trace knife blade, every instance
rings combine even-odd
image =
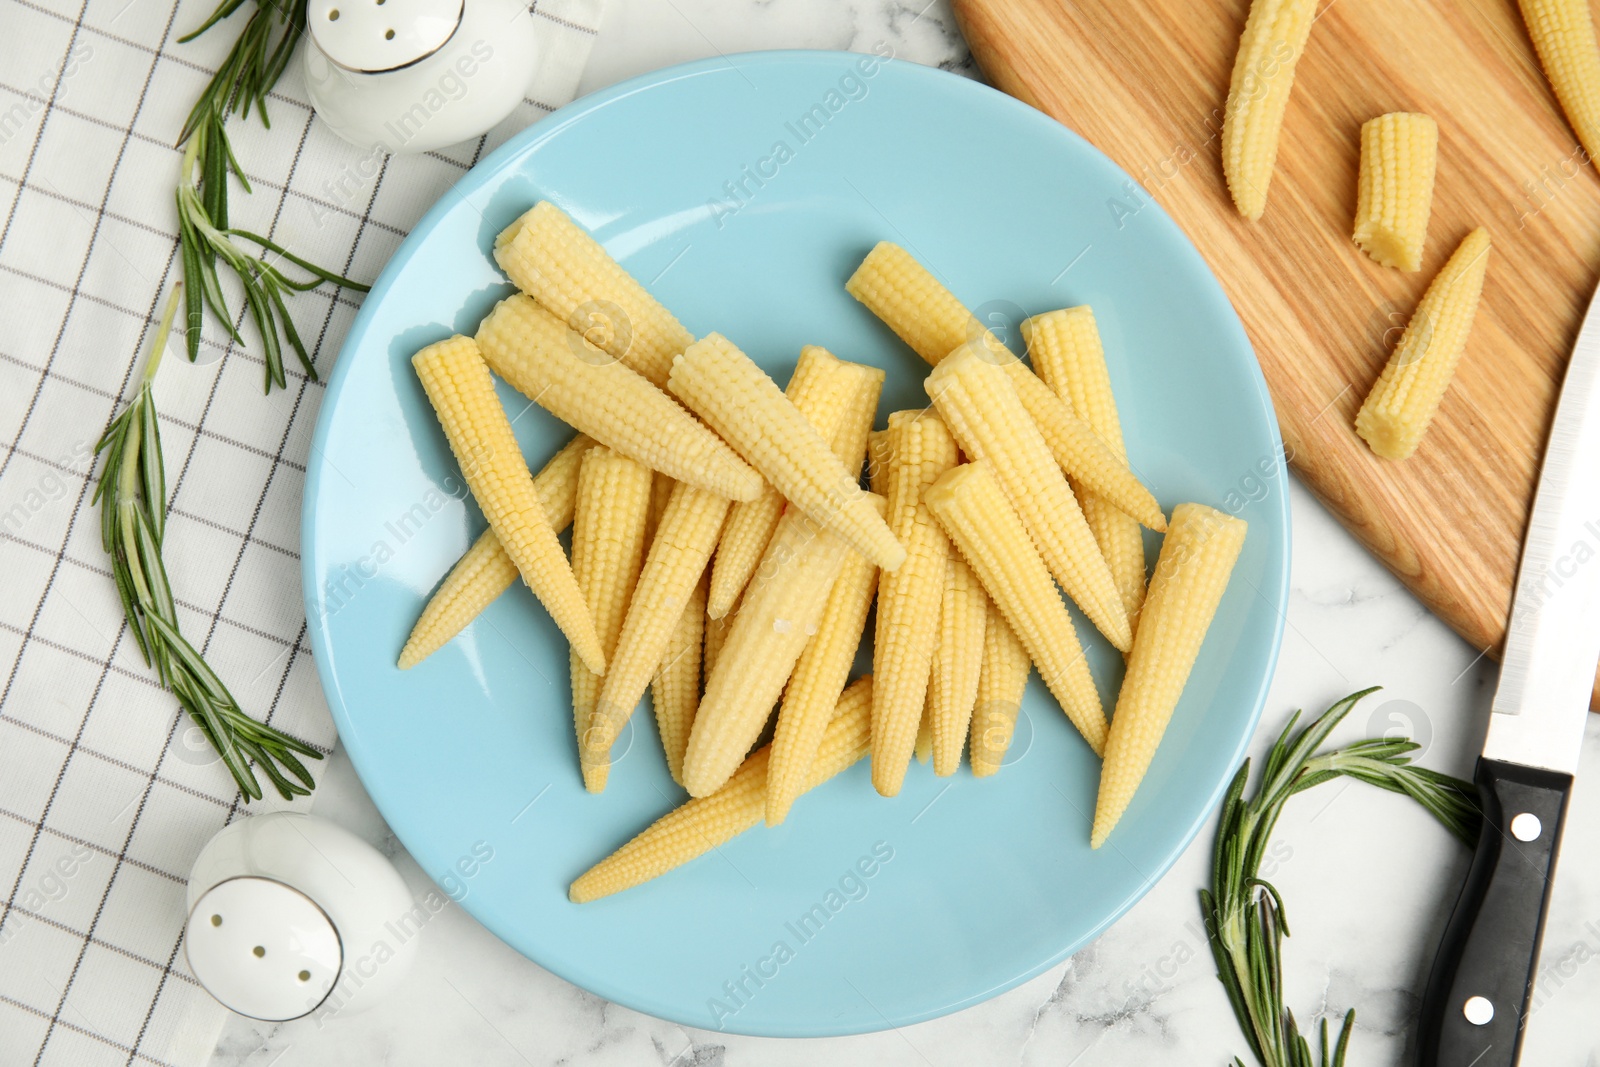
[[[1600,646],[1600,300],[1592,296],[1569,362],[1546,449],[1517,578],[1498,687],[1493,700],[1488,731],[1475,774],[1484,819],[1473,861],[1440,945],[1422,1002],[1417,1062],[1424,1067],[1513,1067],[1519,1060],[1567,803],[1577,767]]]

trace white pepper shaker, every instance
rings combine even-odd
[[[388,859],[362,839],[323,818],[292,812],[275,812],[237,820],[215,835],[198,856],[188,882],[185,951],[189,966],[202,987],[233,1012],[265,1021],[285,1021],[322,1009],[356,1013],[379,1001],[404,978],[417,952],[417,929],[403,940],[394,935],[394,922],[415,908],[409,889]]]
[[[308,93],[315,110],[336,134],[359,147],[390,153],[421,153],[478,136],[507,116],[524,97],[538,61],[539,42],[527,0],[309,0],[307,18],[310,42],[302,53]]]

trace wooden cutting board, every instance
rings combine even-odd
[[[1425,604],[1478,649],[1496,655],[1505,632],[1515,571],[1558,387],[1600,264],[1600,178],[1577,145],[1545,80],[1513,0],[1325,0],[1298,68],[1265,215],[1255,224],[1238,217],[1225,187],[1218,147],[1226,91],[1249,0],[954,0],[955,13],[978,63],[995,86],[1048,113],[1089,140],[1140,181],[1122,211],[1151,196],[1177,221],[1212,267],[1242,318],[1272,393],[1291,462],[1304,482]],[[1354,416],[1432,275],[1475,224],[1490,229],[1494,247],[1481,305],[1457,377],[1417,455],[1398,463],[1376,458],[1352,430]],[[1396,110],[1426,111],[1440,126],[1439,168],[1423,270],[1409,275],[1376,265],[1351,243],[1361,123]]]

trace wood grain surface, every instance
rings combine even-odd
[[[1600,264],[1600,184],[1543,77],[1513,0],[1324,0],[1298,68],[1265,215],[1255,224],[1238,217],[1226,190],[1218,150],[1223,107],[1248,0],[953,0],[956,14],[975,57],[992,83],[1076,130],[1133,175],[1186,232],[1212,267],[1242,318],[1272,392],[1287,448],[1302,480],[1425,604],[1478,649],[1495,656],[1505,633],[1515,571],[1558,387]],[[1353,418],[1428,282],[1464,235],[1480,223],[1492,233],[1493,252],[1480,309],[1456,379],[1417,455],[1398,464],[1375,457],[1353,431]],[[1423,269],[1410,275],[1376,265],[1351,242],[1361,123],[1396,109],[1427,112],[1441,125],[1438,175]]]

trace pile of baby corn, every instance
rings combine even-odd
[[[873,431],[885,372],[806,346],[785,389],[721,334],[696,339],[575,222],[543,201],[498,236],[494,257],[521,292],[498,303],[472,338],[457,336],[422,349],[412,362],[488,527],[441,583],[400,653],[399,667],[412,668],[452,638],[521,575],[569,641],[576,752],[587,789],[605,789],[612,746],[648,687],[669,772],[693,797],[573,882],[571,900],[588,902],[662,875],[755,825],[781,823],[797,798],[870,753],[872,783],[883,796],[897,795],[914,753],[930,757],[936,775],[954,774],[965,747],[974,776],[995,774],[1008,748],[1031,665],[1103,764],[1091,841],[1102,845],[1130,802],[1174,710],[1242,546],[1246,523],[1202,504],[1178,504],[1169,518],[1130,470],[1093,313],[1085,306],[1037,315],[1023,326],[1034,369],[1020,362],[904,248],[879,243],[845,286],[928,363],[928,408],[895,412]],[[495,374],[579,432],[535,475],[526,465],[494,386]],[[1127,660],[1126,676],[1109,723],[1059,586]],[[848,677],[876,600],[872,675]],[[1167,534],[1148,589],[1141,525]],[[571,524],[570,561],[557,538]],[[758,746],[777,707],[770,743]]]

